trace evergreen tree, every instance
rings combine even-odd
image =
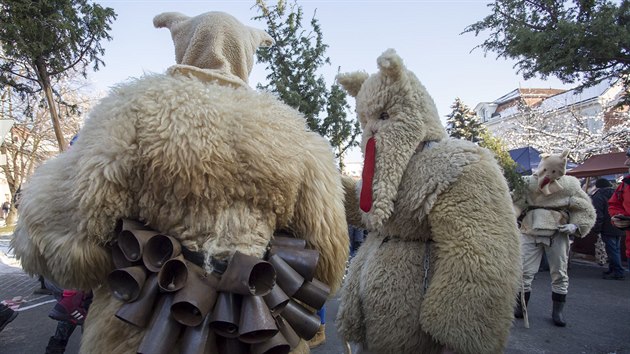
[[[356,119],[353,124],[352,121],[347,119],[347,110],[349,106],[346,100],[346,92],[336,83],[332,85],[328,96],[326,110],[327,115],[321,123],[319,130],[322,135],[328,138],[335,151],[335,155],[339,160],[339,165],[340,171],[344,170],[345,165],[343,161],[343,157],[346,151],[353,147],[358,145],[357,137],[361,133],[360,122]]]
[[[454,102],[451,106],[452,110],[447,116],[446,129],[449,136],[460,139],[476,142],[480,140],[482,131],[485,129],[480,122],[476,114],[466,105],[462,102],[460,98],[456,98]]]
[[[511,157],[506,146],[499,138],[495,137],[489,132],[485,126],[481,124],[476,114],[466,105],[462,102],[460,98],[456,98],[451,108],[453,109],[451,113],[447,115],[447,126],[446,130],[451,137],[471,141],[476,143],[480,146],[488,149],[492,151],[501,169],[510,189],[520,191],[524,188],[524,184],[520,175],[517,171],[517,164]]]
[[[613,2],[606,0],[497,0],[490,4],[492,13],[483,19],[467,27],[463,33],[472,32],[476,35],[489,30],[489,37],[479,46],[486,52],[496,52],[498,56],[517,60],[516,66],[526,79],[537,76],[545,78],[552,74],[566,83],[581,81],[587,86],[591,86],[608,77],[621,77],[628,89],[630,82],[630,1],[624,0]],[[625,103],[630,103],[630,93],[626,92]]]
[[[66,145],[57,109],[57,104],[65,104],[63,97],[56,91],[51,83],[53,78],[62,79],[72,72],[79,72],[85,77],[87,68],[91,63],[94,70],[98,70],[100,65],[104,64],[100,58],[105,52],[99,42],[103,39],[111,40],[109,33],[110,25],[116,16],[112,8],[104,8],[87,0],[41,0],[37,1],[13,0],[1,0],[0,23],[0,43],[3,53],[0,59],[0,84],[8,86],[23,95],[30,95],[43,91],[59,148],[62,152]]]
[[[506,146],[503,141],[499,138],[491,135],[487,129],[484,129],[480,135],[480,146],[484,147],[490,150],[494,153],[495,158],[502,169],[503,175],[506,180],[511,191],[514,191],[518,195],[522,193],[525,187],[524,181],[521,176],[517,171],[518,164],[512,159]]]
[[[356,138],[360,133],[360,125],[346,118],[348,105],[345,92],[335,83],[329,89],[324,78],[319,72],[322,67],[330,64],[330,60],[325,54],[327,46],[323,41],[323,35],[319,22],[314,15],[310,21],[310,30],[304,29],[302,8],[295,2],[288,5],[282,0],[273,6],[268,6],[264,0],[256,0],[256,8],[261,14],[253,19],[264,21],[267,26],[267,31],[275,42],[271,47],[258,49],[258,61],[267,64],[268,73],[266,85],[259,84],[256,88],[270,91],[286,104],[296,109],[304,115],[309,129],[327,138],[330,142],[339,161],[340,167],[343,171],[343,155],[351,147],[357,145]]]

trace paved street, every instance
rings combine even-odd
[[[556,327],[551,320],[551,309],[552,305],[549,272],[539,272],[533,284],[533,290],[529,305],[530,329],[525,329],[522,320],[515,320],[505,353],[512,354],[630,354],[630,281],[603,280],[600,275],[604,268],[589,263],[577,261],[571,264],[569,293],[565,307],[567,324],[565,328]],[[320,347],[313,350],[313,354],[343,354],[342,344],[336,334],[333,320],[336,315],[339,302],[336,298],[328,302],[327,307],[327,342]]]
[[[568,324],[566,328],[555,327],[550,320],[551,298],[548,273],[538,273],[530,302],[530,328],[525,330],[522,320],[514,322],[506,353],[513,354],[581,354],[630,354],[630,281],[617,281],[600,279],[603,268],[586,262],[573,262],[570,271],[570,292],[567,298],[566,315]],[[0,333],[0,354],[32,354],[43,353],[49,337],[54,333],[56,322],[46,316],[54,304],[53,296],[33,294],[40,286],[38,281],[23,273],[10,254],[6,256],[9,236],[0,236],[0,300],[11,300],[15,298],[19,305],[20,315]],[[343,346],[336,334],[334,323],[339,301],[336,297],[327,303],[327,340],[325,344],[313,350],[314,354],[336,354],[343,353]],[[81,330],[77,329],[70,342],[67,353],[71,354],[78,353]]]

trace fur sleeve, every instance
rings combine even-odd
[[[124,94],[107,100],[96,108],[80,134],[78,142],[73,148],[79,151],[81,157],[76,172],[77,179],[74,192],[80,196],[78,208],[81,219],[79,225],[79,232],[84,233],[90,241],[100,244],[104,244],[112,240],[116,220],[121,217],[138,218],[137,204],[132,200],[131,191],[141,190],[141,177],[138,173],[138,140],[135,127],[137,117],[141,114],[126,106],[120,107],[125,99]]]
[[[576,192],[571,197],[569,205],[569,211],[570,217],[569,222],[578,226],[578,232],[576,232],[575,236],[582,237],[586,236],[594,225],[596,218],[596,213],[591,199],[586,192],[583,191],[577,178],[570,176],[563,176],[571,183],[567,183],[568,188],[570,188]]]
[[[77,268],[72,260],[85,254],[82,250],[86,244],[84,237],[76,233],[77,219],[76,215],[78,198],[73,192],[73,173],[67,166],[76,164],[79,156],[71,150],[42,164],[22,187],[20,207],[20,216],[17,223],[12,243],[16,256],[21,262],[23,269],[29,273],[41,275],[69,287],[89,288],[88,284],[79,284],[70,280],[81,273],[82,268]],[[90,260],[98,266],[106,263],[107,256],[96,247],[90,247]]]
[[[14,243],[17,257],[22,261],[25,270],[48,277],[65,287],[71,288],[90,289],[100,284],[112,268],[111,258],[104,244],[113,238],[113,231],[117,218],[130,215],[129,184],[132,180],[135,132],[130,110],[118,100],[111,97],[96,107],[74,146],[68,151],[42,165],[25,185],[20,207],[20,217],[16,229]]]
[[[516,221],[506,183],[496,163],[485,153],[481,161],[466,168],[463,175],[446,191],[440,195],[429,215],[429,220],[433,241],[432,247],[435,253],[434,274],[422,305],[421,320],[422,328],[437,340],[458,353],[502,353],[508,337],[511,324],[514,301],[520,279],[520,246]]]
[[[345,220],[344,205],[344,196],[339,173],[335,169],[331,153],[327,145],[319,141],[320,137],[311,136],[317,141],[311,144],[310,156],[306,157],[304,179],[300,189],[296,207],[296,214],[292,224],[297,235],[303,235],[310,247],[321,252],[316,274],[317,278],[330,286],[333,293],[338,289],[345,271],[345,266],[349,252],[349,241],[347,224]]]

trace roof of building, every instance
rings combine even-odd
[[[496,106],[493,112],[493,116],[499,115],[506,117],[518,113],[518,107],[519,103],[524,103],[530,107],[537,107],[543,111],[551,111],[565,107],[585,103],[602,98],[602,99],[611,101],[617,98],[617,90],[610,90],[618,84],[616,77],[603,80],[594,86],[580,89],[580,86],[570,90],[547,88],[517,88],[502,96],[492,102],[483,102],[478,104],[475,109],[483,105]]]
[[[611,79],[606,79],[595,85],[590,87],[584,88],[580,91],[579,87],[565,92],[554,95],[546,99],[541,103],[540,108],[544,111],[548,111],[589,101],[596,99],[605,94],[607,90],[614,86],[617,80],[616,78],[609,78]]]
[[[520,97],[523,98],[544,98],[565,92],[567,90],[559,89],[554,89],[550,88],[546,89],[542,88],[517,88],[509,93],[500,97],[493,102],[500,105]]]

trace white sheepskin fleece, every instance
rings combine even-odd
[[[371,137],[377,139],[372,208],[363,215],[364,225],[371,231],[351,263],[342,291],[337,323],[340,334],[346,340],[359,343],[367,353],[440,353],[446,348],[459,353],[502,353],[508,338],[515,296],[520,280],[520,248],[516,220],[506,182],[493,155],[487,150],[465,141],[447,139],[432,100],[417,78],[405,68],[403,62],[393,50],[387,50],[377,61],[379,72],[370,76],[358,72],[339,76],[339,83],[356,97],[357,114],[364,130],[362,148]],[[426,292],[424,287],[425,259],[426,251],[429,264]],[[350,181],[343,181],[347,199],[352,196]],[[347,208],[357,203],[346,201]]]
[[[111,296],[104,282],[113,265],[107,244],[113,240],[116,220],[126,218],[143,220],[152,228],[177,238],[186,248],[224,259],[237,250],[249,255],[262,257],[275,229],[288,229],[307,241],[307,247],[321,252],[316,277],[336,290],[341,282],[348,254],[348,240],[343,201],[343,191],[330,146],[321,136],[306,129],[303,117],[271,96],[257,93],[249,88],[217,85],[214,77],[198,70],[192,76],[176,70],[167,75],[152,75],[118,87],[93,110],[75,145],[68,151],[42,165],[23,188],[23,194],[13,247],[25,270],[51,278],[66,287],[94,290],[95,296],[86,321],[81,350],[85,353],[135,353],[145,332],[115,318],[114,313],[122,304]],[[309,352],[303,342],[300,351]]]
[[[515,206],[520,210],[524,210],[530,206],[566,209],[569,217],[566,223],[578,225],[578,232],[573,235],[577,237],[585,237],[594,225],[596,217],[596,213],[591,200],[588,194],[582,190],[579,180],[575,177],[566,175],[558,177],[555,181],[559,187],[553,194],[546,194],[541,191],[539,187],[539,177],[535,175],[524,177],[526,185],[525,194],[515,196]]]

